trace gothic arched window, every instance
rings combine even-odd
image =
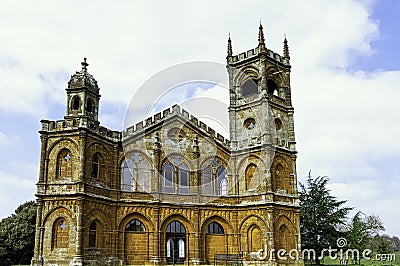
[[[57,170],[56,177],[59,178],[72,177],[72,156],[71,152],[67,149],[62,149],[59,153],[57,157]]]
[[[214,159],[210,163],[207,167],[203,169],[202,176],[202,192],[207,195],[218,195],[222,196],[227,195],[228,189],[227,171],[225,167],[221,165],[218,161]]]
[[[245,173],[245,189],[247,190],[253,188],[254,184],[258,184],[257,175],[258,177],[258,169],[256,165],[252,163],[247,166]]]
[[[60,218],[55,221],[53,225],[52,240],[52,247],[53,249],[58,248],[66,248],[68,247],[69,237],[69,228],[64,218]]]
[[[94,103],[94,102],[90,97],[87,101],[86,109],[88,111],[86,112],[93,113],[95,108]]]
[[[130,156],[122,162],[121,171],[121,189],[125,191],[140,191],[149,192],[151,188],[151,184],[152,168],[150,163],[144,156],[139,153],[135,152]]]
[[[250,226],[247,232],[248,250],[249,254],[250,252],[254,252],[260,250],[262,247],[262,241],[261,232],[260,228],[256,225],[252,224],[254,225]]]
[[[72,98],[72,110],[79,110],[80,108],[80,97],[76,95]]]
[[[175,193],[188,194],[190,187],[190,170],[187,164],[183,162],[180,157],[173,157],[171,161],[174,163],[168,162],[164,163],[162,170],[162,174],[163,180],[162,184],[163,186],[163,192],[171,193]]]
[[[98,153],[95,153],[92,158],[91,176],[93,178],[99,178],[100,176],[100,157]]]
[[[134,232],[146,232],[145,226],[144,225],[140,220],[136,219],[131,219],[133,220],[129,221],[125,228],[125,231]]]
[[[277,85],[273,80],[269,79],[267,81],[268,93],[270,94],[274,94],[272,95],[278,96],[278,87]]]
[[[92,221],[89,227],[89,247],[97,247],[97,233],[98,227],[96,221]]]
[[[224,230],[222,226],[218,223],[217,222],[213,222],[209,224],[206,229],[206,233],[209,234],[224,234]]]
[[[179,188],[179,192],[185,194],[189,193],[189,167],[184,163],[180,165],[178,169],[179,173],[179,178],[178,182]]]
[[[241,87],[241,93],[242,97],[246,97],[246,96],[258,93],[258,81],[256,80],[250,79],[246,81],[245,81]]]

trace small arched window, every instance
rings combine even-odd
[[[132,175],[133,167],[133,163],[132,161],[128,159],[123,162],[121,169],[121,189],[125,191],[131,191],[135,190],[133,188],[134,181],[133,183],[133,173]]]
[[[209,195],[216,195],[223,196],[227,194],[228,190],[228,185],[227,172],[225,167],[219,164],[221,163],[214,158],[207,167],[203,169],[202,174],[202,193]]]
[[[94,178],[99,178],[100,174],[100,161],[99,154],[97,153],[95,153],[92,158],[92,162],[91,177]]]
[[[206,229],[206,233],[209,234],[224,234],[224,230],[222,226],[218,223],[217,222],[213,222],[209,224]]]
[[[94,112],[94,107],[95,109],[94,102],[90,97],[87,101],[87,105],[86,106],[87,112],[92,113]]]
[[[129,221],[125,228],[125,231],[134,232],[146,232],[145,226],[144,225],[140,220],[136,219],[131,219],[133,220]]]
[[[53,249],[58,248],[66,248],[68,247],[69,237],[69,228],[64,218],[58,218],[53,225],[52,244]]]
[[[98,227],[96,222],[94,221],[90,223],[89,230],[89,247],[97,247],[97,231]]]
[[[57,157],[57,171],[56,176],[57,178],[61,178],[72,177],[72,156],[71,152],[67,149],[62,149],[59,153]]]
[[[220,191],[219,195],[224,196],[226,196],[228,193],[228,183],[226,178],[225,178],[221,180],[219,187],[219,193]]]
[[[178,242],[178,254],[179,258],[184,258],[185,256],[185,243],[183,239],[179,239]]]
[[[242,97],[245,97],[254,94],[258,93],[258,82],[257,80],[249,79],[246,81],[245,81],[241,87],[241,93]]]
[[[80,108],[80,97],[76,95],[72,98],[72,110],[79,110]]]
[[[163,192],[171,193],[175,193],[188,194],[190,189],[190,170],[187,164],[183,162],[180,157],[173,157],[171,161],[175,163],[167,162],[163,165],[162,171],[163,183],[162,181],[163,189],[162,187]]]
[[[256,165],[254,164],[249,164],[246,169],[245,174],[245,186],[246,190],[249,189],[254,188],[254,185],[258,183],[257,182],[258,180],[256,179],[258,174],[258,169]]]
[[[179,166],[179,180],[178,184],[179,188],[179,192],[185,194],[189,193],[189,167],[184,163]]]
[[[163,165],[162,174],[163,172],[163,191],[166,192],[174,192],[174,182],[173,184],[174,171],[173,167],[171,163],[168,162]]]
[[[268,93],[271,94],[276,95],[274,96],[279,96],[278,93],[278,87],[277,85],[273,80],[269,79],[267,81]]]

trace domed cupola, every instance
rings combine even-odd
[[[85,88],[96,94],[100,93],[99,92],[99,88],[97,82],[92,75],[88,73],[87,68],[89,64],[86,62],[86,58],[83,59],[85,60],[81,63],[82,65],[82,69],[81,71],[77,71],[76,73],[72,75],[70,80],[68,83],[68,89],[80,89]]]
[[[81,64],[82,64],[82,69],[71,76],[70,80],[66,89],[67,93],[67,113],[66,118],[86,118],[90,121],[98,122],[98,112],[100,95],[99,92],[99,88],[97,82],[91,74],[89,74],[87,68],[89,64],[87,62],[85,57],[84,60]]]

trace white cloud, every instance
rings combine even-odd
[[[36,191],[35,182],[29,179],[20,179],[16,176],[12,174],[7,173],[0,171],[0,195],[2,195],[2,199],[0,202],[0,219],[8,216],[13,213],[16,208],[21,204],[29,200],[33,200],[35,191]]]

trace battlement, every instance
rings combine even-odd
[[[236,63],[259,56],[259,49],[257,46],[256,48],[248,50],[247,52],[243,52],[239,54],[235,55],[230,58],[229,63]],[[289,65],[289,61],[284,57],[279,54],[274,52],[271,50],[267,49],[266,54],[268,57],[273,59],[283,64]]]
[[[224,138],[221,134],[217,133],[214,129],[208,126],[203,122],[196,117],[192,115],[187,111],[176,104],[171,107],[166,109],[127,128],[126,130],[122,131],[122,138],[128,138],[146,129],[163,121],[172,116],[176,115],[180,117],[184,120],[186,124],[189,124],[203,131],[204,133],[217,142],[230,149],[230,140]]]
[[[111,130],[99,125],[99,123],[95,123],[92,121],[82,117],[80,118],[68,119],[54,121],[46,120],[41,120],[41,132],[53,132],[65,130],[71,130],[81,128],[87,128],[101,136],[113,141],[120,141],[122,137],[121,132]]]

